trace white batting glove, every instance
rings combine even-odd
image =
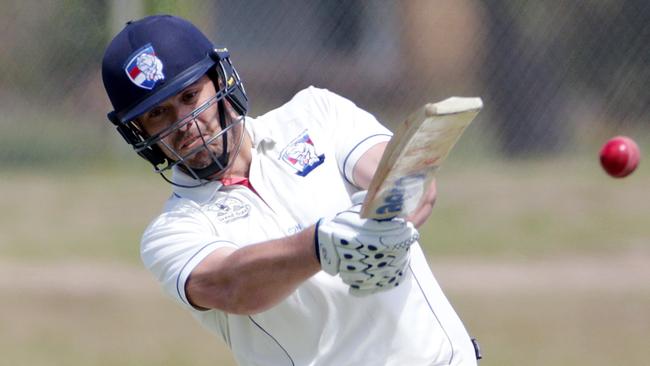
[[[317,245],[322,269],[327,273],[333,275],[339,274],[344,282],[349,285],[351,293],[357,295],[363,295],[385,290],[392,288],[398,285],[409,259],[409,247],[419,238],[419,234],[412,224],[400,218],[382,221],[370,219],[363,219],[359,216],[360,208],[366,192],[354,194],[352,198],[354,206],[345,211],[341,212],[331,219],[321,219],[317,225],[316,236]]]

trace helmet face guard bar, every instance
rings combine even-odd
[[[209,108],[216,103],[218,103],[220,121],[222,129],[224,128],[224,122],[220,119],[226,115],[222,110],[223,106],[223,101],[225,94],[225,90],[219,90],[215,95],[204,102],[187,115],[181,118],[161,131],[137,143],[133,144],[135,151],[139,153],[144,150],[150,148],[181,128],[196,120],[197,117]]]
[[[233,121],[224,128],[214,135],[208,138],[201,137],[201,143],[196,147],[182,156],[163,141],[159,142],[174,154],[174,158],[171,162],[164,166],[154,167],[154,171],[162,176],[165,180],[174,185],[188,188],[201,186],[209,182],[208,178],[212,176],[228,170],[234,161],[230,156],[236,157],[239,152],[243,139],[245,127],[245,116],[241,116]],[[177,165],[183,171],[198,181],[196,185],[191,186],[183,185],[173,182],[173,180],[165,176],[165,173],[170,170]],[[212,162],[205,167],[201,168],[192,167],[187,162],[188,159],[203,150],[207,151]],[[231,130],[239,125],[239,137],[235,136],[236,140],[231,150],[228,150],[228,133],[236,133]],[[221,137],[223,151],[218,155],[209,148],[211,144]],[[199,129],[198,123],[194,121]]]
[[[245,116],[241,116],[227,124],[221,123],[222,129],[210,137],[204,137],[202,133],[199,133],[201,142],[199,145],[182,155],[166,142],[161,139],[152,142],[164,146],[173,156],[163,165],[158,165],[153,168],[156,173],[162,174],[176,166],[177,166],[189,175],[198,180],[202,180],[228,169],[234,160],[229,158],[238,154],[243,138],[245,122]],[[189,159],[201,151],[206,151],[210,158],[211,162],[204,167],[192,167],[188,162]],[[228,148],[228,133],[232,134],[238,132],[238,136],[234,136],[236,143],[230,151]],[[192,119],[185,123],[178,125],[176,130],[189,123],[194,123],[198,131],[202,131],[200,125],[196,119]],[[221,153],[216,153],[212,144],[217,142],[221,137]],[[219,104],[220,115],[222,114],[223,106],[221,102]]]

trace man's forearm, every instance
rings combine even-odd
[[[315,253],[314,242],[314,225],[294,235],[248,246],[227,253],[223,252],[211,254],[195,268],[187,282],[186,291],[188,298],[193,305],[204,308],[214,308],[237,314],[252,314],[266,310],[279,302],[291,293],[303,282],[318,272],[321,268]]]

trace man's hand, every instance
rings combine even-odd
[[[427,221],[430,216],[432,212],[433,207],[435,203],[437,195],[436,181],[434,178],[431,183],[427,188],[427,190],[424,195],[420,201],[418,206],[406,219],[414,224],[415,227],[418,228]]]
[[[354,194],[352,198],[354,206],[345,211],[341,212],[331,219],[321,219],[317,225],[316,238],[322,269],[327,273],[333,275],[339,273],[343,281],[351,287],[351,293],[358,295],[368,294],[392,288],[398,285],[409,260],[409,247],[419,238],[419,234],[412,224],[400,218],[383,221],[360,218],[359,214],[361,205],[365,196],[365,191]]]

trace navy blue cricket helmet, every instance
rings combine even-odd
[[[223,103],[226,99],[240,116],[246,116],[248,101],[243,84],[231,62],[228,49],[218,48],[195,26],[187,20],[172,15],[155,15],[128,22],[123,30],[116,35],[105,51],[102,66],[103,83],[114,110],[107,116],[128,143],[160,173],[178,164],[196,178],[203,179],[225,168],[228,163],[228,152],[225,147],[222,155],[215,158],[214,164],[208,168],[194,169],[183,164],[183,155],[167,156],[158,145],[164,136],[174,131],[168,131],[150,136],[138,126],[136,119],[160,103],[177,94],[207,74],[212,78],[217,94],[209,103],[218,103],[222,130],[226,129]],[[180,121],[171,125],[169,129],[179,129]],[[222,142],[226,143],[225,133]]]

